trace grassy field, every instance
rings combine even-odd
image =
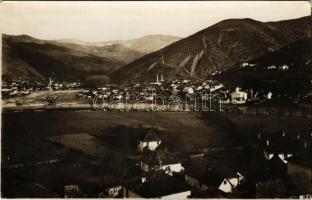
[[[115,145],[114,147],[121,150],[130,151],[129,147],[125,147],[123,141],[131,141],[135,143],[137,140],[137,134],[135,134],[135,128],[140,127],[154,127],[160,130],[161,136],[169,146],[170,144],[181,151],[189,151],[209,147],[231,147],[240,146],[244,140],[244,132],[251,132],[255,130],[255,126],[262,125],[264,131],[276,131],[284,127],[297,131],[303,131],[308,128],[310,121],[305,119],[298,118],[278,117],[271,117],[252,115],[245,115],[221,113],[179,112],[85,112],[77,112],[56,111],[54,112],[41,112],[7,113],[3,114],[2,143],[3,155],[8,156],[12,153],[16,156],[12,156],[11,160],[19,154],[14,152],[25,146],[31,147],[40,154],[46,152],[46,148],[56,149],[46,141],[46,137],[58,136],[68,134],[85,133],[95,137],[100,141],[109,145]],[[36,156],[29,152],[28,157]],[[18,147],[14,143],[22,143]],[[22,150],[23,154],[28,151]],[[18,157],[18,160],[22,159]]]
[[[91,102],[87,99],[81,99],[83,98],[78,99],[76,96],[81,90],[76,89],[78,90],[66,90],[56,91],[42,91],[34,92],[28,95],[20,97],[16,97],[2,100],[2,106],[5,107],[26,106],[40,106],[45,105],[48,103],[46,101],[42,100],[44,97],[53,96],[58,96],[57,103],[60,104],[73,104],[77,103],[84,104],[88,104]]]
[[[203,148],[209,146],[225,146],[238,145],[229,140],[236,133],[226,130],[226,126],[230,128],[230,124],[225,124],[225,121],[220,122],[220,126],[213,124],[208,124],[204,121],[201,113],[147,112],[62,112],[41,112],[33,113],[29,112],[19,113],[5,113],[3,116],[3,130],[4,152],[6,152],[6,143],[12,140],[28,140],[31,138],[36,138],[36,140],[50,136],[54,136],[77,133],[86,133],[101,139],[108,135],[116,134],[116,128],[123,126],[130,128],[135,128],[140,126],[147,127],[155,127],[159,129],[169,144],[176,145],[179,149],[190,150],[196,148]],[[133,138],[129,130],[129,134],[125,134],[119,139],[136,140],[138,138]]]

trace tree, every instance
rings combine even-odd
[[[109,77],[105,75],[92,75],[94,76],[90,76],[86,77],[85,82],[86,80],[86,85],[90,87],[96,88],[99,87],[104,87],[105,85],[109,83]]]
[[[56,103],[57,98],[58,100],[58,96],[57,96],[49,95],[51,96],[47,96],[45,99],[45,100],[48,104],[49,105],[55,105]]]

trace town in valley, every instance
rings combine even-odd
[[[151,35],[129,40],[115,40],[96,43],[71,40],[40,39],[26,34],[15,34],[6,33],[2,35],[2,71],[1,94],[2,98],[1,181],[1,198],[150,198],[173,199],[200,198],[281,198],[312,199],[312,136],[311,21],[311,16],[299,17],[265,22],[249,18],[236,19],[228,18],[186,37],[163,35]]]

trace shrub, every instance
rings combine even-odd
[[[90,87],[96,88],[99,87],[103,87],[107,84],[109,83],[109,77],[105,75],[92,75],[94,76],[90,76],[86,77],[86,85]]]

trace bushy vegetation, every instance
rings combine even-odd
[[[86,77],[86,80],[85,80],[88,87],[96,88],[99,87],[103,87],[107,84],[108,84],[110,79],[109,78],[108,76],[104,75],[92,75],[94,76],[90,76]]]

